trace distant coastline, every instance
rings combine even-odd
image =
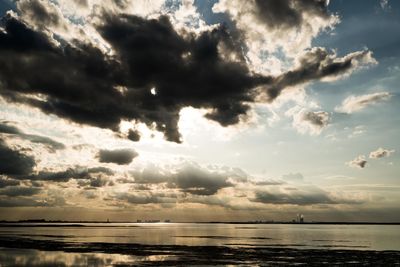
[[[333,221],[328,221],[324,222],[320,221],[302,222],[284,221],[226,221],[228,222],[220,221],[194,222],[189,222],[179,221],[175,222],[151,221],[108,221],[110,220],[102,221],[88,221],[86,220],[76,221],[52,220],[38,219],[30,219],[26,220],[18,220],[16,221],[0,220],[0,226],[5,224],[8,226],[11,224],[21,225],[19,224],[41,224],[39,225],[48,224],[52,225],[55,224],[73,224],[71,226],[85,226],[81,224],[91,223],[106,224],[112,223],[117,224],[124,224],[122,223],[131,224],[160,223],[183,223],[206,224],[281,224],[286,225],[290,224],[299,225],[400,225],[400,222],[355,222]]]

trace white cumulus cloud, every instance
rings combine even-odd
[[[389,100],[392,96],[393,95],[388,92],[379,92],[375,93],[356,96],[352,95],[348,97],[343,101],[341,105],[336,107],[334,111],[344,113],[350,114],[361,110],[371,105],[372,105],[385,101]]]

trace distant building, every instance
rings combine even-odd
[[[305,222],[304,215],[303,214],[297,214],[296,220],[292,220],[294,221],[292,222],[303,223]]]

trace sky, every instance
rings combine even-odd
[[[38,219],[59,220],[99,220],[128,221],[156,219],[178,221],[222,221],[291,220],[302,213],[307,221],[400,221],[400,140],[400,94],[400,2],[393,0],[191,0],[0,0],[0,220]]]

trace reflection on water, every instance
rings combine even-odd
[[[129,265],[136,265],[142,262],[158,262],[175,259],[173,257],[166,255],[157,255],[138,257],[140,256],[133,256],[116,254],[94,253],[67,253],[55,251],[42,251],[30,249],[0,249],[0,266],[29,266],[33,267],[56,266],[91,266],[96,267],[122,265],[126,266]]]
[[[142,224],[111,224],[81,224],[85,227],[72,226],[67,224],[57,227],[29,227],[0,227],[0,236],[23,237],[42,240],[54,240],[66,242],[97,242],[120,243],[130,243],[156,245],[216,246],[225,245],[235,246],[248,245],[286,247],[348,249],[385,250],[400,250],[400,226],[396,225],[310,225],[288,224],[284,225],[270,224],[247,225],[243,224],[196,224],[192,223]]]
[[[194,264],[200,266],[218,265],[222,266],[237,265],[253,266],[264,265],[274,266],[278,263],[284,266],[305,265],[320,266],[346,266],[350,265],[377,266],[375,265],[400,266],[400,225],[294,225],[262,224],[251,225],[239,224],[195,224],[191,223],[173,224],[110,224],[54,225],[21,225],[13,226],[0,224],[0,267],[11,266],[92,266],[96,267],[109,266],[138,266],[149,265],[188,266]]]

